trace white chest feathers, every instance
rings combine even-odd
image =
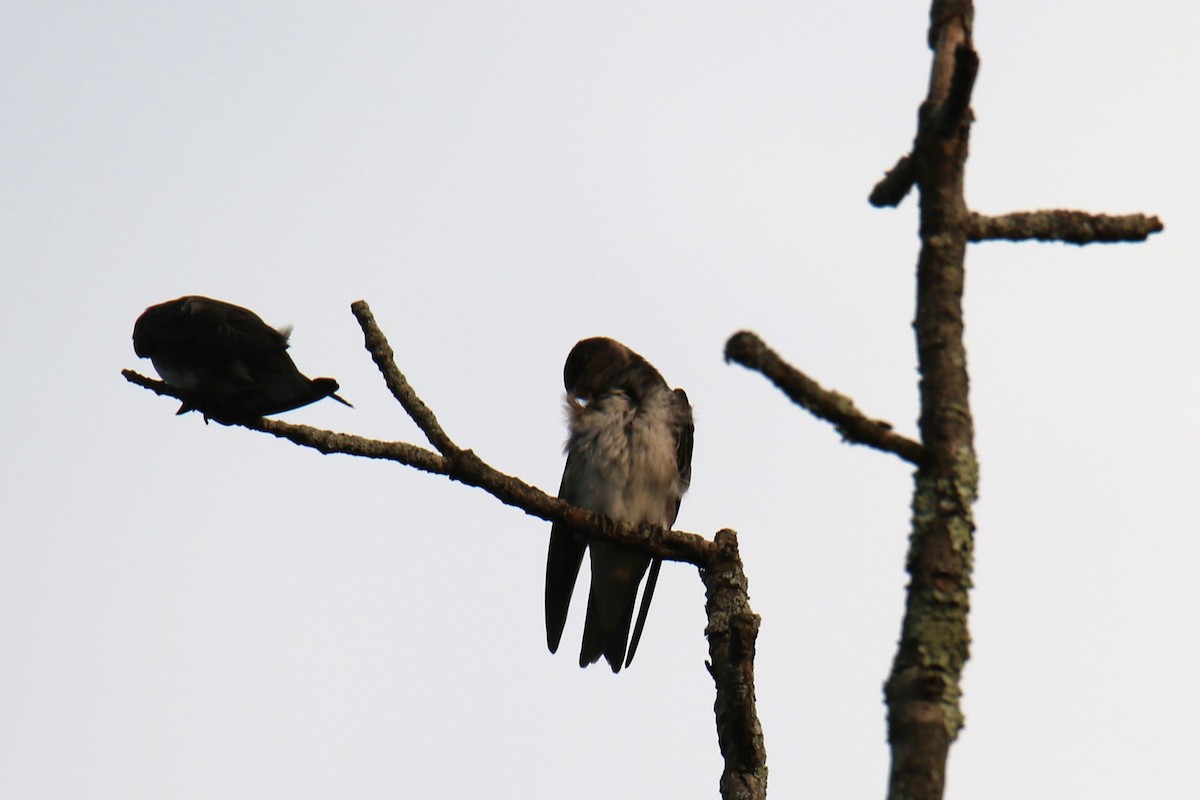
[[[634,404],[626,394],[616,391],[586,406],[568,401],[570,436],[567,445],[568,461],[563,481],[563,498],[580,506],[630,524],[652,523],[669,528],[674,521],[680,499],[687,488],[680,476],[677,451],[676,397],[668,390],[649,392],[640,404]]]

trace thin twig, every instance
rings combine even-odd
[[[382,331],[378,326],[366,301],[360,300],[351,304],[351,310],[363,330],[365,347],[370,352],[390,391],[435,448],[443,455],[448,456],[460,450],[443,429],[433,413],[417,395],[394,362],[394,352]]]
[[[796,403],[817,417],[832,423],[846,441],[892,453],[918,466],[924,457],[923,445],[892,431],[890,423],[869,418],[858,410],[851,399],[841,394],[823,388],[809,377],[786,362],[756,335],[745,330],[731,337],[726,344],[725,358],[762,373]]]

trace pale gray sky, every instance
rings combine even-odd
[[[173,416],[175,404],[125,383],[119,369],[151,370],[130,348],[132,322],[147,305],[194,292],[250,306],[273,324],[294,323],[293,356],[308,374],[335,376],[356,410],[324,402],[283,418],[392,440],[420,437],[378,379],[347,306],[368,299],[410,379],[454,437],[497,466],[553,491],[562,469],[561,364],[577,338],[613,335],[648,357],[696,406],[694,481],[677,526],[703,534],[738,529],[761,628],[757,677],[774,797],[881,798],[888,764],[881,696],[901,617],[911,471],[896,458],[848,446],[755,375],[721,361],[724,339],[748,326],[815,378],[911,435],[916,427],[915,360],[910,327],[917,241],[915,204],[878,212],[864,198],[911,141],[928,71],[927,2],[897,3],[355,3],[65,3],[9,4],[0,34],[0,101],[6,111],[0,158],[0,347],[7,376],[0,541],[0,797],[17,798],[716,797],[719,769],[699,581],[690,567],[667,565],[635,664],[619,675],[575,666],[581,615],[572,615],[559,656],[545,652],[540,591],[549,526],[469,489],[385,463],[321,456],[260,435]],[[985,212],[1057,207],[1161,214],[1168,231],[1142,246],[984,245],[969,252],[967,331],[982,478],[965,731],[950,756],[949,798],[1191,798],[1198,783],[1198,417],[1197,41],[1200,13],[1177,3],[981,2],[975,25],[982,61],[967,184],[971,206]]]

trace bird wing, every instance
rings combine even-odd
[[[637,649],[647,617],[649,608],[655,589],[662,562],[662,558],[656,557],[651,561],[642,598],[633,632],[629,642],[628,649],[625,659],[625,666],[628,667],[632,661]]]
[[[136,322],[133,335],[135,351],[142,357],[184,358],[192,363],[223,364],[238,360],[249,360],[286,354],[287,337],[267,324],[252,311],[226,302],[198,296],[186,296],[176,300],[152,306],[146,310]]]
[[[288,346],[287,334],[270,326],[255,313],[245,308],[220,301],[205,299],[192,299],[190,306],[191,325],[195,328],[195,345],[204,348],[217,358],[256,361],[266,359],[269,363],[281,357],[291,362],[285,352]]]
[[[683,389],[674,389],[674,395],[678,410],[679,425],[676,434],[676,459],[683,491],[690,485],[694,430],[693,418],[687,396]],[[651,562],[637,617],[625,659],[626,668],[632,662],[640,640],[656,585],[662,562],[661,558],[655,557]],[[676,499],[674,510],[666,527],[673,525],[679,510],[682,496]]]
[[[593,541],[590,545],[591,584],[579,662],[581,667],[594,663],[603,655],[615,674],[626,662],[627,643],[640,583],[653,559],[637,550],[605,542]]]
[[[552,652],[557,652],[565,624],[574,587],[587,545],[586,540],[574,529],[561,522],[555,522],[552,526],[547,558],[545,586],[545,617],[548,648]],[[573,467],[574,455],[569,452],[558,497],[574,504],[577,500],[571,496],[571,487],[568,479]]]

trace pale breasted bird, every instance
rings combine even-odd
[[[558,497],[578,506],[630,525],[652,524],[670,529],[690,481],[693,434],[692,410],[683,389],[672,390],[657,370],[642,357],[615,340],[599,337],[579,341],[569,353],[564,369],[569,437],[565,448],[567,459]],[[545,612],[548,647],[554,653],[560,642],[573,590],[585,550],[590,552],[591,581],[579,662],[583,668],[605,657],[614,673],[632,662],[640,638],[662,561],[630,548],[592,540],[562,523],[553,523],[549,545],[545,589]],[[640,583],[649,570],[632,639],[629,634]]]
[[[274,329],[249,309],[201,296],[186,296],[147,308],[134,325],[133,342],[136,355],[150,359],[162,380],[186,396],[177,414],[195,410],[220,421],[242,421],[295,409],[329,396],[349,407],[350,404],[336,394],[339,384],[331,378],[309,379],[298,370],[287,351],[291,326]]]

